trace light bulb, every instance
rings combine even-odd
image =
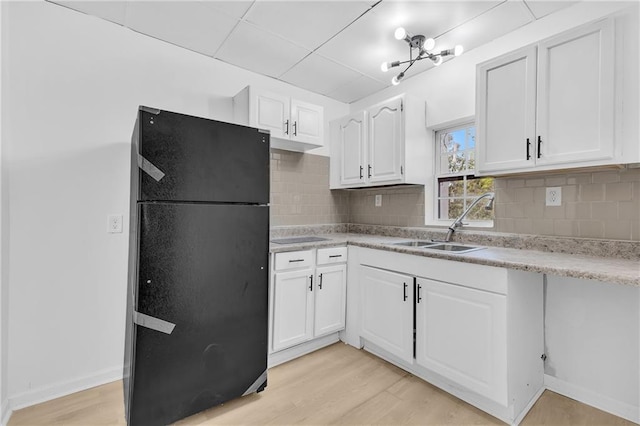
[[[401,73],[394,77],[393,77],[391,81],[394,86],[399,84],[402,79],[404,76],[404,72],[401,72]]]
[[[395,31],[394,35],[397,40],[403,40],[406,36],[406,31],[404,28],[400,27],[398,27]]]
[[[423,48],[428,51],[433,50],[435,46],[435,40],[432,38],[427,38],[424,42]]]
[[[456,45],[454,49],[454,54],[455,56],[459,56],[463,53],[464,49],[462,45]]]
[[[383,72],[387,72],[388,71],[390,67],[390,63],[388,62],[383,62],[381,65],[381,69]]]
[[[442,56],[438,56],[434,58],[432,58],[432,61],[435,66],[439,66],[443,61],[443,60]]]

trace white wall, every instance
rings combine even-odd
[[[548,357],[545,364],[545,383],[552,389],[619,415],[636,422],[640,421],[640,288],[564,277],[548,276],[546,288],[545,321],[545,352]]]
[[[8,413],[7,382],[7,346],[6,342],[8,334],[8,240],[8,178],[4,145],[2,142],[4,138],[3,115],[4,111],[2,98],[4,75],[0,75],[0,424],[5,424]],[[0,2],[0,54],[0,64],[6,63],[4,55],[7,38],[5,33],[7,28],[4,10],[6,6],[5,2]],[[2,66],[0,73],[4,74],[6,67]]]
[[[232,120],[231,97],[249,83],[325,106],[327,120],[346,114],[349,106],[130,31],[117,25],[42,1],[30,2],[10,2],[5,12],[10,16],[8,32],[10,41],[7,51],[3,50],[3,67],[8,66],[9,82],[4,81],[2,97],[7,127],[2,143],[8,153],[10,236],[8,360],[8,394],[13,409],[121,376],[125,319],[128,234],[130,140],[138,104],[228,121]],[[106,234],[107,218],[109,213],[124,214],[125,226],[123,234]]]

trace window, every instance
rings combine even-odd
[[[442,220],[453,220],[460,216],[469,205],[479,196],[485,193],[494,191],[493,177],[474,177],[475,157],[475,126],[471,123],[457,127],[436,131],[436,175],[437,181],[435,218]],[[484,208],[485,203],[481,203],[465,216],[465,222],[473,222],[477,225],[491,225],[494,217],[493,209],[488,210]]]

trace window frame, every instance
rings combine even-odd
[[[439,136],[443,132],[451,132],[468,128],[473,127],[477,128],[475,121],[475,117],[467,117],[431,129],[433,161],[431,165],[433,173],[425,186],[425,225],[430,226],[450,226],[456,218],[444,219],[439,219],[439,189],[440,179],[454,178],[466,176],[481,177],[474,174],[475,170],[470,173],[463,173],[441,174],[441,161],[442,155]],[[491,220],[475,221],[470,221],[466,228],[493,228],[495,224],[495,219]],[[466,183],[465,185],[465,194],[466,192]]]

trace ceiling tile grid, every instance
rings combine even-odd
[[[61,1],[47,0],[53,3],[110,21],[155,38],[347,103],[354,102],[389,86],[391,78],[404,68],[394,68],[394,72],[385,73],[380,68],[381,62],[410,59],[408,43],[394,39],[394,30],[400,25],[413,35],[421,34],[436,39],[435,52],[461,44],[468,51],[529,23],[573,4],[578,1],[516,0],[330,0],[191,0]],[[414,63],[407,76],[413,76],[434,67],[430,60]]]

